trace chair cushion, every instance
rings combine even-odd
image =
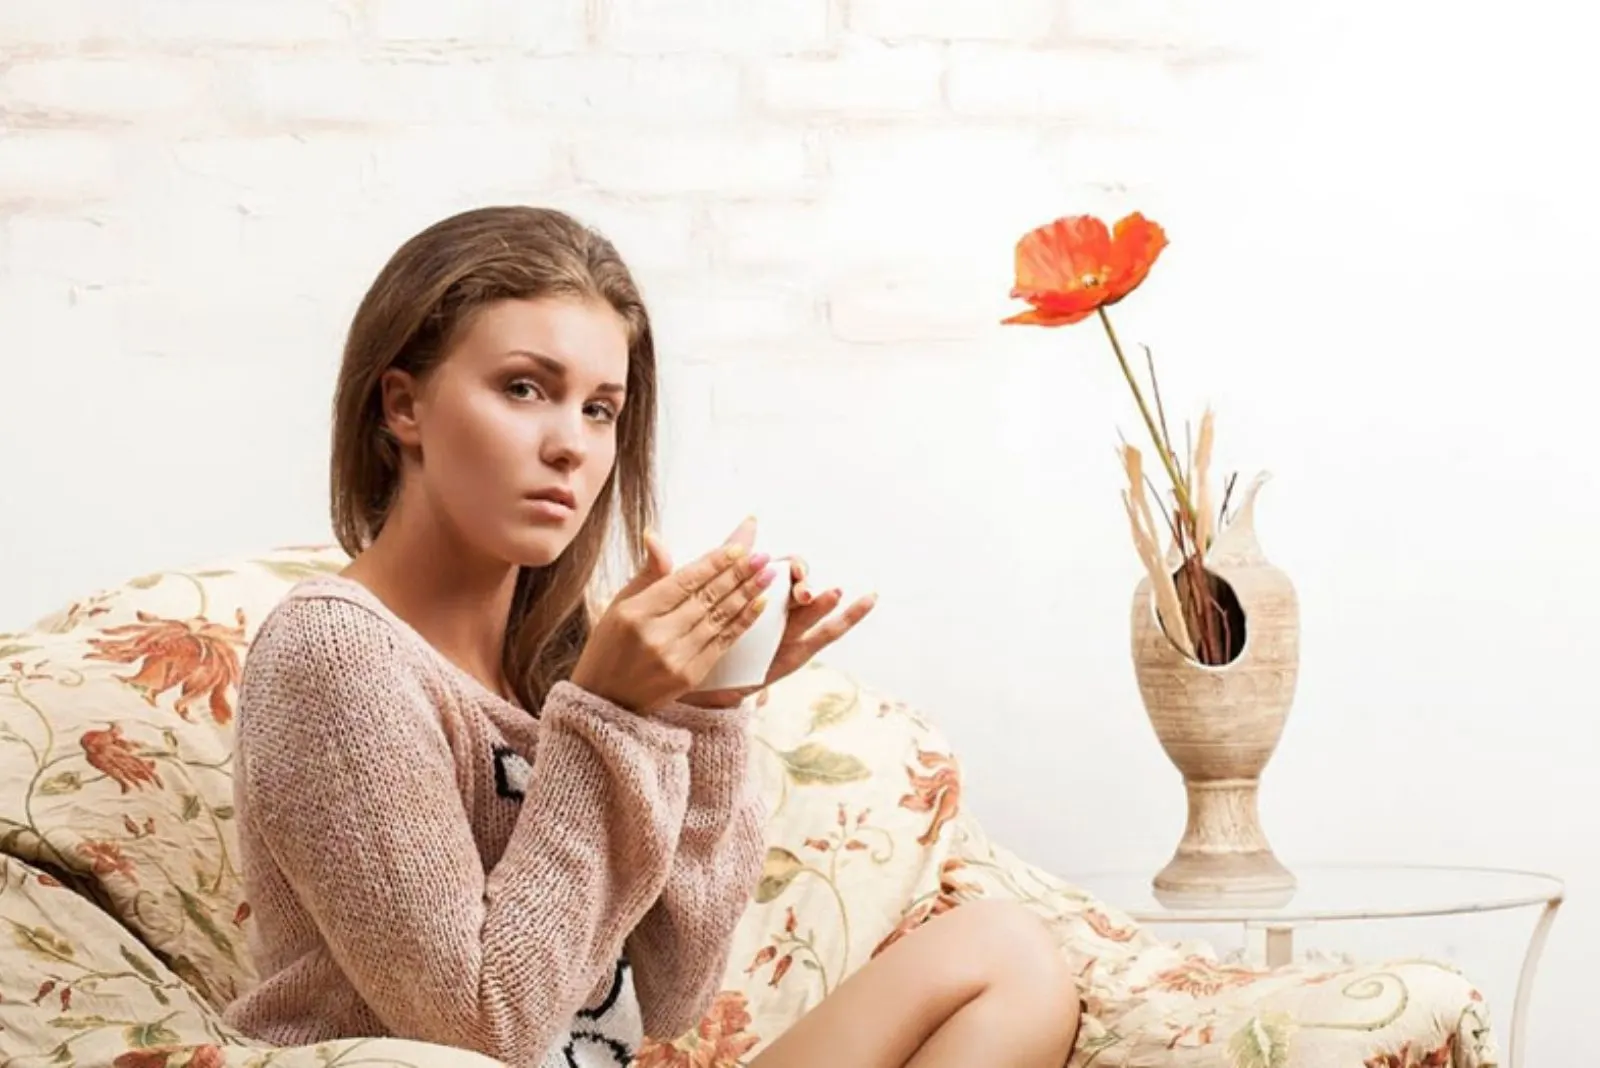
[[[225,1025],[209,1002],[157,959],[130,933],[47,871],[0,854],[0,927],[8,936],[0,941],[0,1053],[6,1060],[78,1068],[318,1068],[340,1065],[382,1065],[386,1068],[495,1068],[497,1062],[476,1054],[411,1040],[355,1038],[279,1050],[248,1040]]]
[[[250,911],[243,899],[232,804],[232,723],[242,656],[262,617],[297,578],[342,566],[342,555],[330,549],[292,549],[199,569],[151,574],[83,598],[24,632],[0,636],[0,851],[36,863],[94,899],[133,931],[214,1005],[221,1005],[255,976],[245,945]]]

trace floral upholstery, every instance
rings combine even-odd
[[[0,1063],[163,1068],[493,1065],[478,1055],[397,1039],[361,1039],[276,1051],[232,1032],[220,1022],[219,1008],[256,979],[248,954],[250,907],[242,897],[231,797],[231,722],[241,659],[261,619],[294,580],[344,564],[335,550],[292,547],[202,570],[155,573],[79,601],[23,633],[0,635]],[[1047,919],[1082,980],[1086,1013],[1073,1065],[1191,1068],[1486,1068],[1498,1062],[1487,1011],[1473,985],[1446,965],[1423,961],[1261,970],[1223,960],[1207,946],[1169,943],[994,842],[962,807],[961,767],[940,732],[918,711],[827,666],[814,666],[771,688],[759,702],[753,767],[771,808],[765,871],[738,932],[723,991],[695,1032],[642,1050],[637,1068],[733,1068],[744,1063],[872,956],[931,916],[982,897],[1017,899]]]

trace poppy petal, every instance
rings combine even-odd
[[[1105,303],[1113,304],[1129,294],[1145,280],[1154,263],[1168,243],[1164,231],[1160,225],[1135,212],[1119,220],[1115,225],[1112,241],[1112,271]]]
[[[1083,278],[1087,275],[1102,276],[1109,265],[1113,250],[1111,236],[1103,222],[1094,216],[1080,215],[1061,218],[1027,233],[1018,243],[1015,252],[1016,287],[1020,289],[1060,293],[1083,289]]]
[[[1021,293],[1020,297],[1052,317],[1073,316],[1080,318],[1104,303],[1104,291],[1099,288],[1061,292],[1039,293]]]
[[[1042,308],[1033,308],[1003,319],[1001,324],[1030,325],[1052,327],[1072,324],[1087,318],[1096,309],[1092,306],[1083,310],[1068,312],[1060,312]]]

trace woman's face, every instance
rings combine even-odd
[[[613,468],[629,360],[627,323],[605,302],[561,297],[502,301],[478,309],[439,364],[419,384],[399,371],[385,378],[385,405],[390,427],[415,461],[403,477],[416,481],[424,502],[466,547],[517,566],[546,566],[558,558],[580,530]]]

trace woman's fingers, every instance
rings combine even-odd
[[[642,565],[617,593],[614,599],[621,601],[638,596],[651,586],[667,576],[672,571],[670,559],[654,532],[648,530],[643,533],[645,559]]]
[[[698,677],[704,675],[738,638],[751,628],[767,607],[768,600],[763,591],[768,583],[759,575],[743,585],[725,601],[731,607],[737,604],[737,609],[726,623],[716,623],[710,612],[697,630],[695,637],[703,639],[703,643],[692,661],[692,673]]]
[[[680,607],[709,583],[748,558],[753,544],[755,521],[753,517],[741,523],[724,543],[681,568],[662,575],[644,587],[639,595],[642,608],[650,615],[664,615]],[[657,541],[656,548],[664,558],[665,552]],[[650,556],[655,557],[655,549]]]
[[[810,629],[799,633],[796,643],[802,656],[802,663],[807,662],[823,649],[841,638],[867,617],[876,605],[877,595],[871,594],[858,599],[838,615],[825,619]],[[825,599],[831,602],[829,611],[843,597],[839,590],[829,590],[814,603],[820,606]]]
[[[802,634],[818,621],[824,618],[838,606],[842,599],[842,591],[837,588],[831,588],[813,596],[808,596],[807,604],[790,607],[786,635],[795,636]]]
[[[769,578],[760,588],[770,583],[771,571],[768,556],[762,552],[744,558],[717,574],[667,614],[667,624],[673,633],[690,634],[708,622],[717,627],[727,625],[754,595],[741,596],[742,590],[766,573]]]
[[[813,594],[805,582],[809,569],[804,560],[798,556],[794,556],[790,558],[791,569],[791,599],[794,604],[802,606],[809,604],[813,599]]]
[[[783,640],[768,679],[769,683],[798,670],[809,662],[822,650],[845,635],[868,615],[878,599],[875,594],[858,600],[839,616],[820,624],[842,601],[842,591],[833,587],[816,596],[810,605],[803,608],[791,608]]]
[[[646,531],[643,538],[647,562],[647,570],[653,573],[658,578],[670,574],[673,569],[671,556],[654,531]]]
[[[759,599],[765,604],[764,592],[774,578],[774,570],[767,565],[745,578],[714,603],[706,607],[694,618],[688,620],[687,631],[690,637],[690,646],[697,650],[714,641],[736,625],[748,608]]]

